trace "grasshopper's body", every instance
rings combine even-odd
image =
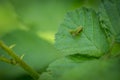
[[[69,31],[72,36],[75,36],[79,34],[83,29],[80,25],[79,28],[78,26],[75,30],[71,30]]]

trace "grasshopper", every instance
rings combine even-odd
[[[84,29],[80,26],[78,27],[74,30],[69,30],[69,31],[72,36],[76,36]]]

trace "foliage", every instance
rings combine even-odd
[[[62,53],[67,55],[79,53],[80,54],[86,54],[94,56],[100,56],[105,53],[108,49],[109,48],[108,45],[109,45],[104,33],[103,32],[100,27],[100,25],[96,14],[94,10],[83,8],[79,8],[81,9],[78,9],[72,12],[69,12],[66,16],[63,23],[61,25],[57,34],[56,35],[56,47],[62,51],[64,52]],[[81,32],[76,35],[71,35],[69,31],[69,30],[74,29],[78,27],[80,26],[84,29]],[[98,36],[95,36],[96,35]]]
[[[1,0],[0,3],[0,40],[4,41],[4,43],[0,44],[0,61],[1,59],[0,66],[0,79],[9,80],[33,80],[34,77],[34,72],[39,74],[39,80],[120,80],[120,35],[120,0],[71,0],[67,1],[45,0],[44,1],[40,0]],[[11,55],[7,55],[6,52],[10,54],[13,50],[20,60],[28,64],[31,67],[25,71],[24,71],[22,66],[26,67],[23,63],[21,66],[19,62]],[[34,70],[29,74],[33,74],[33,76],[29,76],[27,73],[32,69]],[[55,47],[53,46],[54,38],[55,33]],[[64,13],[66,14],[62,22],[62,18]],[[60,25],[57,32],[57,27],[60,23]],[[3,46],[5,42],[6,46]],[[5,61],[9,63],[1,62]],[[9,50],[3,48],[5,47]],[[72,10],[68,12],[68,10]]]
[[[118,64],[120,64],[119,60],[120,62],[120,60],[116,59],[102,60],[95,60],[97,59],[84,61],[78,63],[73,61],[68,58],[62,58],[64,59],[60,59],[56,61],[49,65],[49,69],[48,67],[47,72],[44,72],[41,76],[40,80],[97,80],[95,79],[100,80],[119,80],[120,78],[119,73],[120,75],[120,67],[119,69],[120,65]]]

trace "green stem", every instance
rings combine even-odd
[[[29,66],[23,61],[18,57],[20,56],[17,56],[15,52],[6,45],[0,40],[0,47],[8,53],[8,55],[10,55],[22,68],[28,72],[31,76],[32,77],[36,80],[39,78],[39,74]]]
[[[11,60],[8,59],[4,57],[0,56],[0,61],[1,61],[11,64]]]

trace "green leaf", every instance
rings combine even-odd
[[[101,23],[103,28],[109,33],[106,33],[110,35],[108,36],[112,36],[112,39],[114,37],[116,41],[116,42],[120,42],[120,6],[119,5],[120,1],[118,0],[103,0],[103,1],[99,9],[99,13],[98,11],[100,19],[100,23]]]
[[[63,73],[61,78],[57,79],[60,80],[119,80],[120,78],[119,73],[120,75],[120,67],[119,69],[120,65],[120,59],[113,59],[109,60],[105,60],[107,61],[101,60],[95,60],[87,61],[83,63],[80,64],[74,68],[70,70]]]
[[[93,9],[80,8],[74,11],[68,12],[62,24],[61,24],[59,29],[56,35],[56,40],[55,44],[56,48],[57,48],[62,51],[64,55],[77,54],[77,53],[80,54],[85,54],[95,56],[102,56],[100,55],[105,54],[109,47],[108,42],[104,33],[103,30],[101,30],[97,15],[96,15],[95,11],[91,10]],[[72,35],[70,31],[71,31],[71,30],[75,32],[79,27],[82,27],[82,31],[79,31],[76,35]]]
[[[53,46],[53,45],[44,40],[40,38],[36,35],[28,31],[17,30],[15,31],[14,31],[5,35],[1,38],[8,46],[10,46],[14,44],[17,44],[15,45],[17,46],[13,47],[13,49],[17,54],[17,55],[21,57],[23,55],[24,55],[23,59],[28,65],[32,67],[36,70],[39,70],[40,72],[44,71],[44,70],[48,65],[50,63],[56,59],[60,56],[57,51]],[[4,72],[9,75],[11,75],[15,76],[20,74],[24,74],[23,70],[17,66],[15,66],[7,64],[0,62],[0,71],[2,70]],[[9,55],[6,55],[6,51],[5,53],[4,51],[0,49],[0,55],[2,55],[11,59],[12,58],[7,56]]]
[[[90,60],[79,63],[76,63],[67,58],[63,58],[61,59],[60,59],[56,61],[51,64],[50,65],[47,70],[47,72],[43,73],[40,78],[40,80],[119,80],[120,78],[119,73],[120,75],[120,59],[116,59],[100,60]]]
[[[64,57],[59,59],[58,59],[49,65],[49,67],[48,67],[46,72],[45,72],[41,75],[39,80],[58,80],[62,75],[65,71],[69,71],[70,70],[79,64],[80,63],[76,63],[72,60],[68,58]]]

